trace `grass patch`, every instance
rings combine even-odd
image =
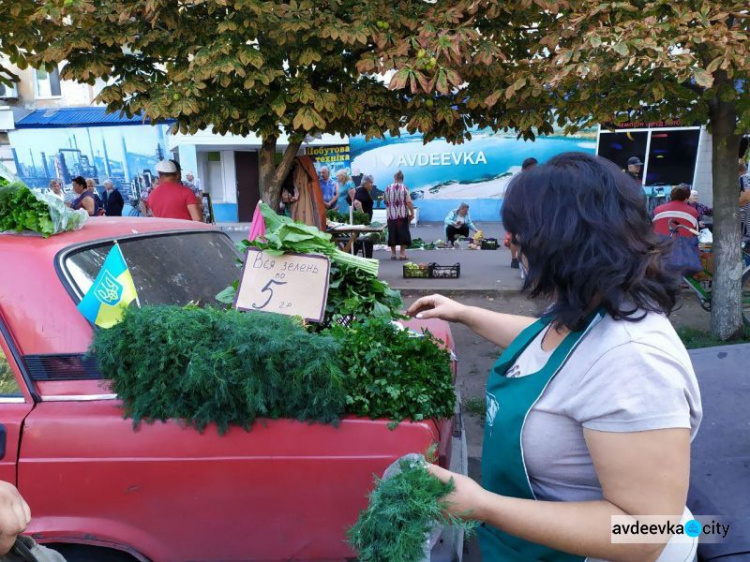
[[[484,397],[469,397],[464,400],[462,406],[463,411],[468,414],[481,417],[485,416],[486,410],[486,401]]]
[[[676,331],[687,349],[694,349],[717,346],[728,345],[743,343],[750,343],[750,328],[745,328],[741,337],[738,339],[727,341],[720,340],[712,336],[709,332],[689,327],[678,327]]]

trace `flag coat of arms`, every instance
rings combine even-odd
[[[91,323],[104,328],[108,328],[120,322],[127,307],[133,300],[137,300],[137,294],[133,279],[118,244],[115,244],[108,254],[102,267],[92,285],[78,305],[78,309]]]

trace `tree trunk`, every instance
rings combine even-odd
[[[739,223],[738,157],[740,138],[736,133],[737,117],[735,101],[723,102],[718,95],[711,105],[712,147],[712,155],[714,238],[713,248],[715,269],[712,287],[711,314],[711,334],[724,341],[740,336],[742,328],[741,293],[742,262],[741,251],[742,238]]]
[[[262,144],[259,154],[260,191],[262,200],[273,209],[278,209],[281,195],[281,187],[291,169],[294,160],[301,146],[301,142],[289,142],[287,147],[278,166],[275,161],[276,155],[277,137],[272,136],[263,138]]]

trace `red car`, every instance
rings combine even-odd
[[[214,296],[238,276],[235,246],[225,234],[210,227],[182,221],[129,218],[102,218],[89,221],[82,230],[46,238],[0,234],[0,479],[14,483],[32,508],[33,519],[28,531],[39,542],[57,548],[71,561],[138,561],[345,560],[355,557],[345,541],[345,531],[355,522],[377,475],[402,454],[425,451],[432,443],[439,443],[440,463],[465,473],[465,444],[458,419],[402,424],[390,431],[387,421],[349,417],[336,427],[282,420],[256,424],[250,433],[236,427],[221,437],[213,426],[201,433],[173,422],[144,424],[134,431],[131,420],[123,419],[121,404],[102,379],[93,360],[85,356],[92,337],[92,328],[75,307],[92,283],[114,240],[118,240],[136,283],[141,303],[185,305],[189,302],[215,303]],[[433,559],[460,559],[460,538],[446,532],[433,551]],[[421,322],[452,348],[450,328],[443,322]]]

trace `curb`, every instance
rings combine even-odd
[[[501,297],[514,296],[521,294],[521,289],[471,289],[449,288],[403,288],[391,285],[392,289],[400,291],[404,297],[408,297],[412,296],[417,297],[425,296],[437,293],[448,296],[459,296],[469,294],[473,296]]]

